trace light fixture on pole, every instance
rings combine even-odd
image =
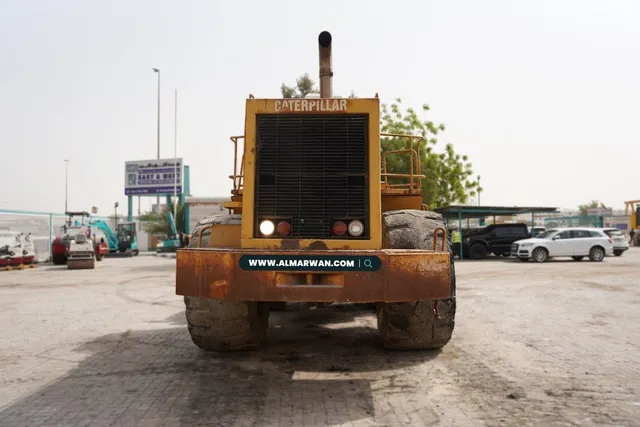
[[[114,211],[115,209],[114,218],[114,228],[116,231],[117,233],[117,209],[120,203],[116,202],[114,204]]]
[[[65,164],[65,215],[67,211],[68,213],[68,165],[69,161],[70,160],[66,159],[64,160]]]
[[[178,220],[177,219],[177,204],[178,200],[177,189],[178,174],[177,155],[177,128],[178,106],[178,92],[175,88],[175,99],[174,128],[174,221]]]
[[[158,75],[157,84],[157,159],[160,159],[160,69],[154,67],[153,70]],[[160,199],[158,194],[157,199],[157,204],[156,208],[158,213],[160,212]]]

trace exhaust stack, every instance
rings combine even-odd
[[[323,31],[318,35],[319,51],[319,66],[320,88],[320,98],[332,98],[333,94],[332,85],[333,74],[332,69],[332,55],[331,51],[332,35],[327,31]]]

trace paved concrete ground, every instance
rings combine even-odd
[[[640,425],[640,249],[633,249],[619,258],[608,258],[602,263],[560,261],[538,264],[497,260],[458,262],[458,317],[453,339],[442,351],[397,353],[381,350],[373,314],[356,306],[317,308],[294,306],[285,313],[273,313],[270,319],[270,343],[263,351],[223,356],[200,351],[191,342],[186,329],[182,299],[173,294],[174,259],[164,258],[105,259],[94,271],[67,271],[64,267],[42,266],[30,271],[0,272],[0,426],[249,426],[361,425],[365,426],[426,425],[462,426],[503,425],[507,426]]]

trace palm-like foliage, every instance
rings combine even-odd
[[[172,211],[169,211],[165,208],[160,214],[150,211],[139,216],[139,221],[144,222],[144,227],[145,231],[151,234],[162,234],[167,235],[171,233],[168,216],[169,212],[173,213],[173,203],[168,207]],[[177,230],[180,233],[184,233],[185,217],[185,212],[183,204],[178,200],[177,209],[177,213],[174,218]]]

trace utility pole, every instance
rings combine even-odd
[[[68,165],[69,161],[70,160],[66,159],[64,160],[65,164],[65,215],[67,211],[68,213]]]
[[[178,177],[177,179],[178,172],[177,157],[177,128],[178,106],[178,91],[179,90],[175,89],[175,98],[174,129],[174,221],[178,220],[177,219],[177,203],[178,201],[177,186]]]
[[[117,209],[120,203],[116,202],[114,204],[114,231],[115,229],[117,234],[117,219],[118,221],[117,213]]]
[[[154,67],[153,70],[158,75],[157,84],[157,159],[160,159],[160,69]],[[160,211],[160,198],[158,194],[157,199],[157,205],[156,209],[158,214]]]

